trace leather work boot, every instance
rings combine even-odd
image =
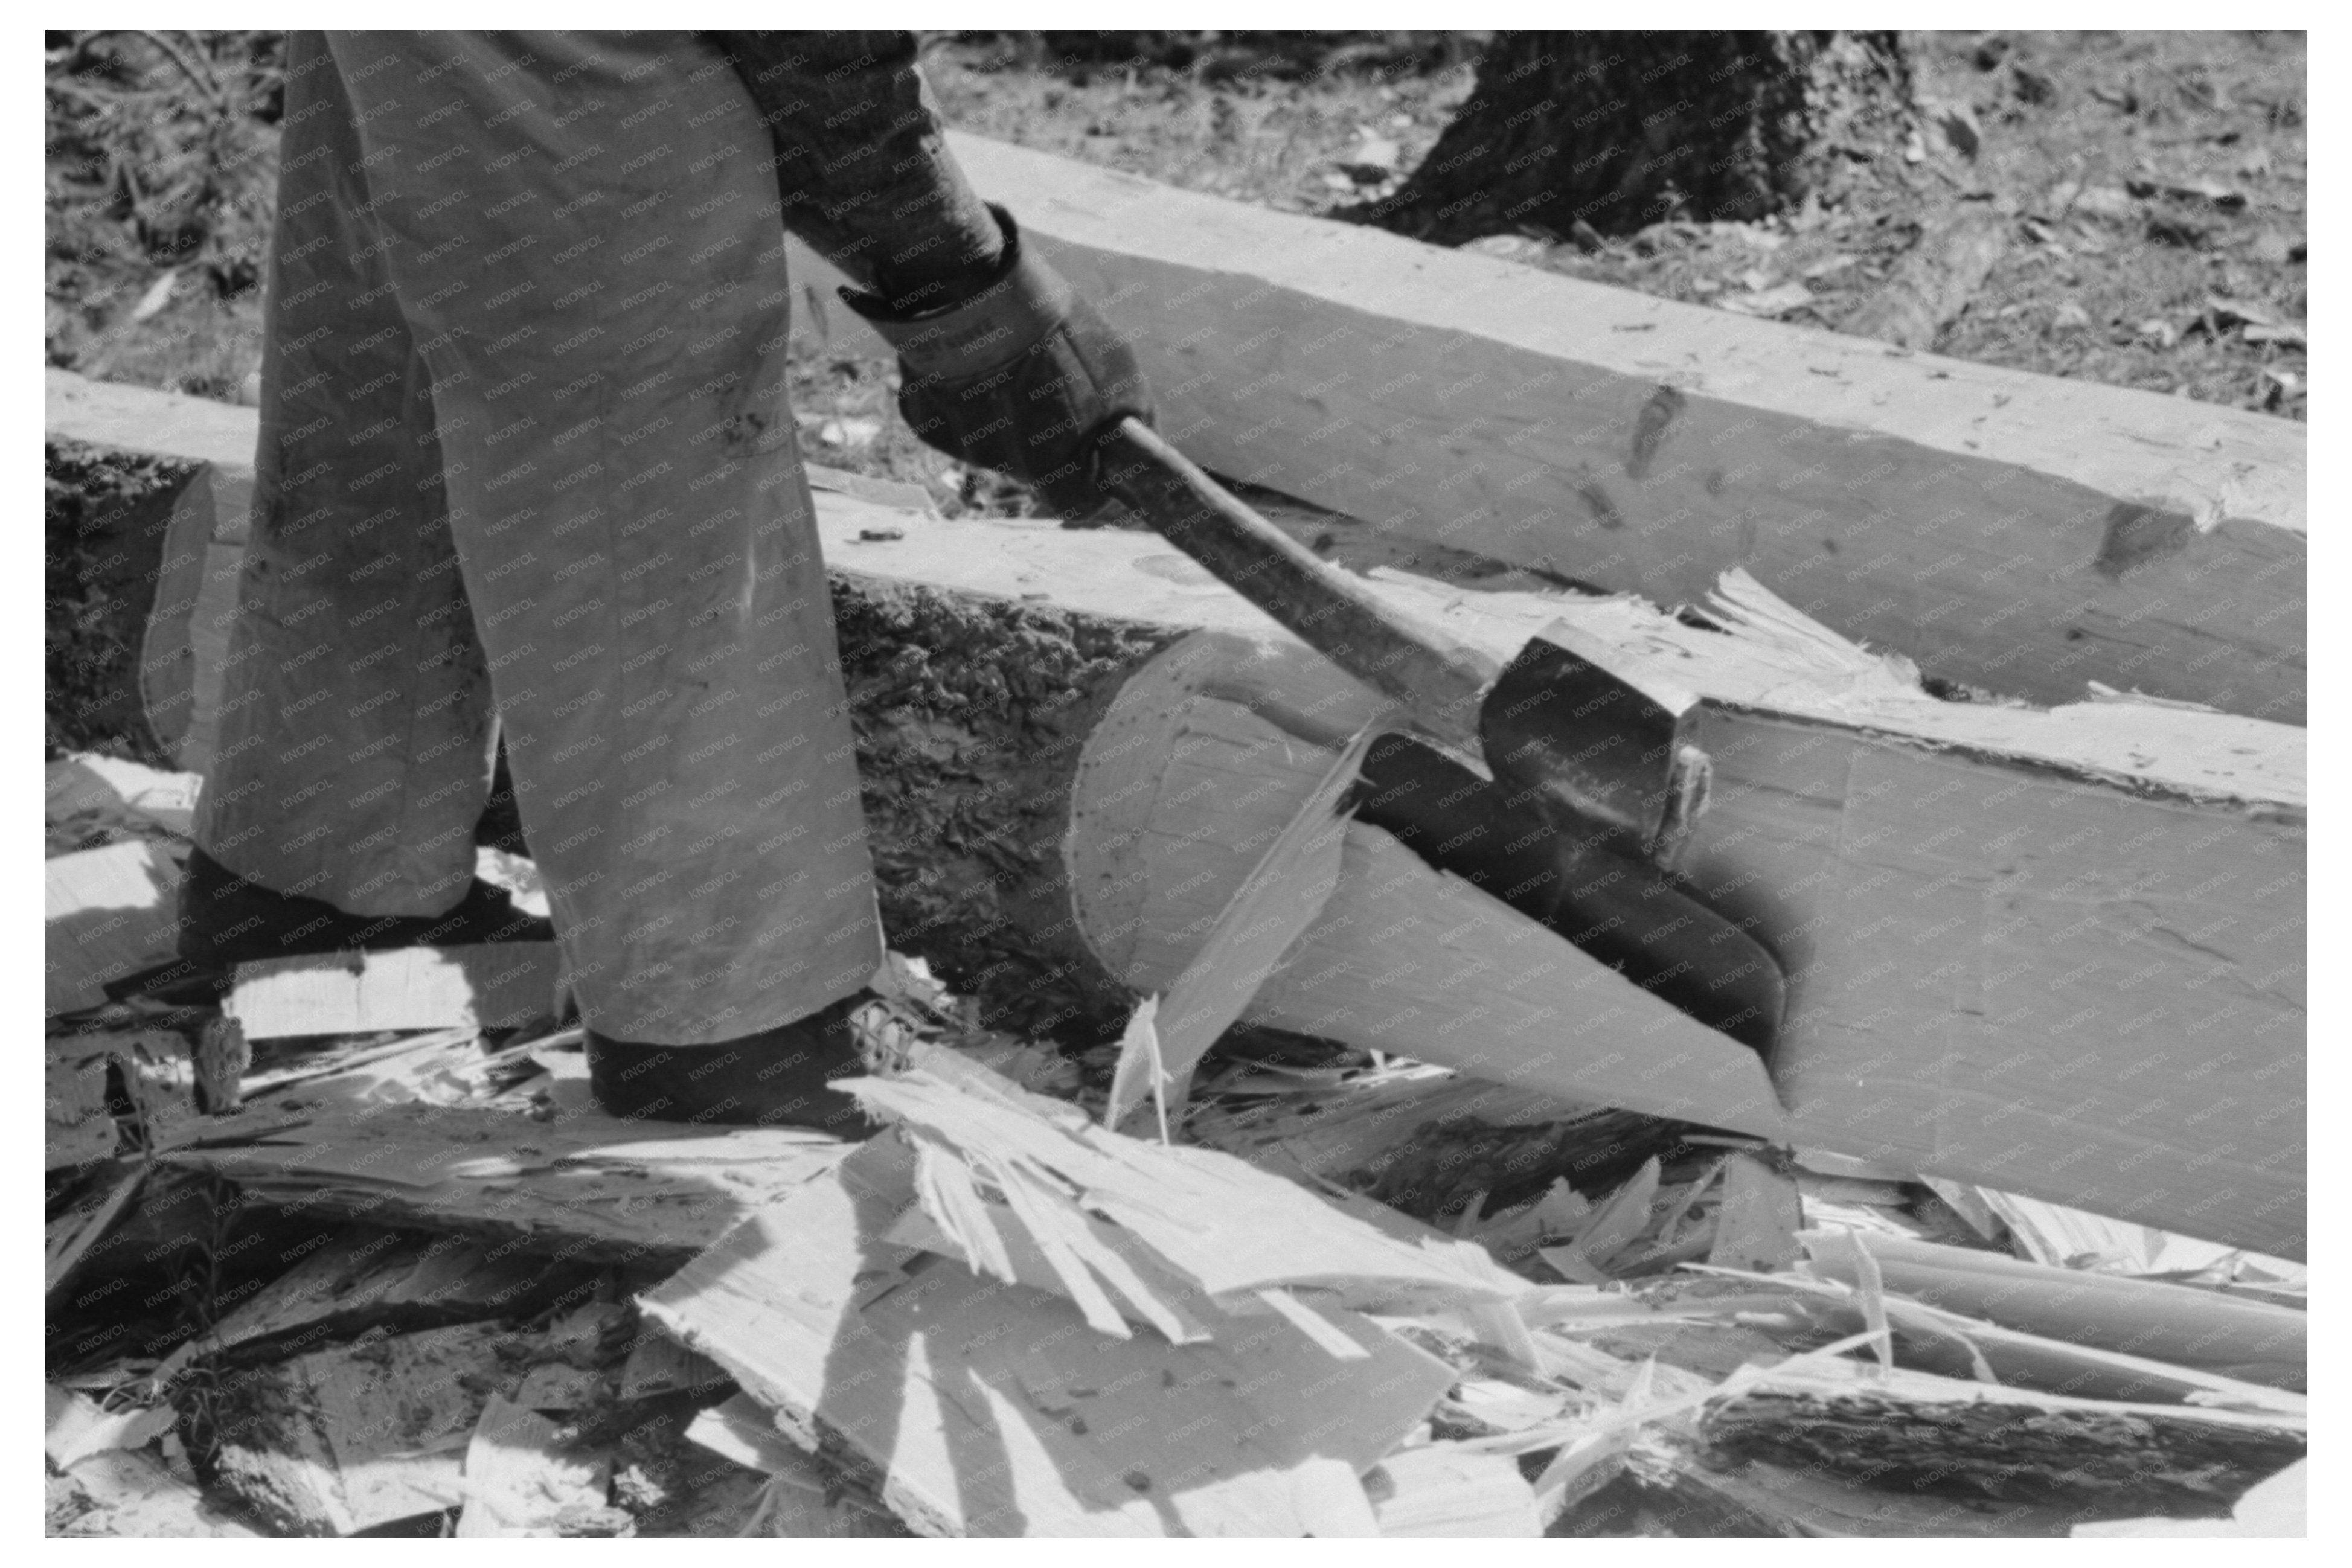
[[[873,991],[861,990],[797,1021],[726,1041],[697,1046],[646,1045],[612,1040],[589,1029],[585,1040],[592,1092],[600,1107],[612,1115],[680,1123],[812,1128],[855,1140],[874,1131],[851,1096],[827,1087],[828,1080],[864,1075],[868,1070],[859,1050],[855,1014],[877,1000]]]
[[[457,907],[437,915],[372,916],[348,914],[320,899],[272,891],[231,872],[199,849],[189,855],[180,895],[178,952],[187,972],[226,973],[241,962],[350,950],[385,951],[419,946],[453,946],[506,942],[554,940],[551,922],[517,909],[507,892],[476,878]]]

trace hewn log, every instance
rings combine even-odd
[[[1774,1068],[1791,1109],[1846,1103],[1826,1145],[1913,1169],[1975,1172],[2001,1189],[2033,1189],[2009,1162],[2020,1147],[2053,1160],[2041,1191],[2054,1199],[2290,1255],[2303,1249],[2300,1118],[2303,736],[2282,726],[2133,703],[2080,703],[2054,712],[1934,701],[1910,675],[1811,630],[1727,636],[1686,627],[1629,601],[1461,591],[1390,575],[1383,590],[1499,656],[1567,616],[1608,660],[1650,659],[1656,674],[1706,695],[1717,800],[1685,863],[1736,914],[1759,917],[1799,979],[1799,1015]],[[1121,980],[1093,963],[1060,904],[1063,873],[1035,834],[1059,816],[1072,751],[1047,756],[1057,737],[1106,735],[1089,716],[1178,626],[1213,627],[1309,659],[1265,620],[1157,539],[1128,533],[1070,534],[1047,525],[952,522],[824,494],[818,505],[860,721],[887,923],[908,951],[935,951],[956,984],[976,976],[1008,1023],[1099,1030],[1124,1011]],[[1619,1103],[1721,1124],[1738,1120],[1696,1076],[1663,1069]],[[1245,873],[1252,821],[1283,808],[1254,789],[1268,774],[1204,807],[1207,831]],[[1466,992],[1422,1028],[1397,1027],[1372,1044],[1443,1060],[1444,1030],[1492,997]],[[1895,898],[1889,889],[1919,890],[1916,950],[1847,903]],[[1656,1070],[1661,1038],[1712,1053],[1670,1009],[1631,1053]],[[1177,923],[1213,917],[1223,900],[1205,881],[1158,911]],[[995,689],[1003,662],[1022,657],[1061,673],[1035,687]],[[2149,1094],[2198,1119],[2158,1135],[2135,1124]],[[1569,964],[1575,952],[1521,920],[1495,926]],[[1759,1131],[1784,1125],[1780,1109],[1755,1099]],[[1291,741],[1289,757],[1311,784],[1313,748]],[[1491,971],[1500,937],[1461,972]],[[898,538],[863,539],[868,521],[887,521]],[[984,694],[976,719],[958,716],[970,692]],[[962,790],[960,807],[941,815],[940,790]],[[910,670],[919,700],[897,700]],[[1951,988],[1930,1008],[1922,983]],[[2153,984],[2180,1010],[2153,1007]]]
[[[2080,699],[2086,679],[2294,723],[2305,714],[2305,432],[2291,421],[1892,350],[1874,341],[1734,317],[1349,225],[1266,211],[968,136],[953,135],[955,153],[984,193],[1019,214],[1026,235],[1136,342],[1171,439],[1203,466],[1332,508],[1378,533],[1433,542],[1670,603],[1699,600],[1724,569],[1742,564],[1789,601],[1846,633],[1915,654],[1931,674],[2053,704]]]
[[[173,517],[204,470],[193,463],[54,438],[45,444],[45,742],[50,755],[106,744],[127,748],[146,760],[162,761],[167,757],[145,717],[139,677],[144,628]]]
[[[1246,1015],[1591,1101],[1794,1139],[1899,1168],[1979,1181],[2179,1231],[2299,1258],[2304,1243],[2303,733],[2288,727],[2137,704],[2089,704],[2053,712],[1936,702],[1877,660],[1780,615],[1759,599],[1717,611],[1734,633],[1696,630],[1632,604],[1434,593],[1402,583],[1465,641],[1498,657],[1538,629],[1641,678],[1678,680],[1704,698],[1696,738],[1714,758],[1714,795],[1682,862],[1697,891],[1752,927],[1789,971],[1791,1005],[1765,1079],[1753,1056],[1623,982],[1476,888],[1434,873],[1375,829],[1353,826],[1340,888]],[[1160,657],[1129,683],[1088,746],[1073,803],[1072,863],[1081,925],[1110,969],[1141,990],[1165,990],[1262,850],[1328,766],[1328,739],[1381,714],[1380,700],[1303,650],[1205,635]]]
[[[1071,920],[1061,845],[1079,749],[1128,675],[1181,632],[1044,603],[957,593],[921,584],[836,573],[833,580],[837,634],[857,740],[862,798],[885,928],[893,948],[925,957],[954,989],[978,998],[988,1027],[1090,1042],[1117,1030],[1130,998],[1092,959]],[[920,563],[923,547],[909,538],[904,554]],[[871,559],[844,547],[835,560]]]

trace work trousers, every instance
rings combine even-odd
[[[198,842],[227,869],[370,916],[443,914],[467,888],[497,734],[502,730],[522,821],[587,1023],[610,1037],[661,1044],[707,1044],[791,1021],[856,989],[882,956],[852,740],[814,517],[784,392],[789,298],[769,134],[727,61],[690,35],[295,34],[289,43],[277,225],[269,259],[257,483],[215,768],[205,794]]]

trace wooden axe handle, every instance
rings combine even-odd
[[[1321,559],[1272,525],[1138,420],[1125,416],[1106,435],[1101,448],[1105,483],[1169,541],[1269,616],[1350,674],[1399,703],[1433,737],[1475,758],[1483,757],[1478,718],[1480,701],[1501,670],[1483,654],[1416,621],[1378,597],[1356,576]]]

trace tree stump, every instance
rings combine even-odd
[[[1567,239],[1580,221],[1596,231],[1625,233],[1668,214],[1750,221],[1836,183],[1843,164],[1897,146],[1916,116],[1909,67],[1892,31],[1501,31],[1481,57],[1475,89],[1420,167],[1392,196],[1348,214],[1433,244],[1457,244],[1496,233],[1545,232]]]

